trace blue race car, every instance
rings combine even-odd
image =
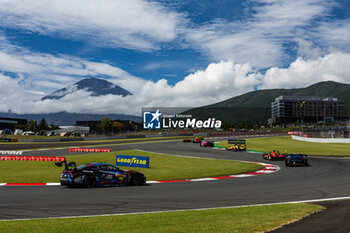
[[[285,158],[285,165],[288,166],[295,166],[299,165],[304,166],[309,166],[308,159],[307,160],[307,155],[298,153],[293,153],[295,154],[288,154]]]
[[[104,186],[121,185],[141,185],[146,183],[146,179],[145,175],[139,172],[135,171],[128,170],[128,171],[119,169],[119,168],[111,164],[105,163],[94,163],[84,164],[77,167],[75,163],[73,162],[68,163],[64,162],[57,162],[55,165],[61,167],[64,163],[65,168],[62,172],[60,179],[60,184],[63,186],[73,187],[74,186],[81,186],[89,188]]]

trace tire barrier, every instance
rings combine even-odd
[[[95,148],[69,148],[69,152],[111,152],[111,149]]]
[[[273,136],[276,135],[285,135],[288,133],[284,131],[269,131],[271,132],[263,131],[239,131],[237,132],[221,132],[209,133],[209,136],[232,136],[255,135]]]
[[[49,161],[62,162],[66,161],[66,158],[61,156],[6,156],[2,155],[1,157],[0,155],[0,160],[5,160],[22,161]]]
[[[23,151],[6,151],[0,150],[0,155],[22,155],[23,153]]]

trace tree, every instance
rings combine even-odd
[[[42,118],[38,126],[38,129],[41,130],[48,130],[49,128],[45,119],[46,118]]]
[[[112,132],[113,128],[113,121],[109,118],[103,118],[99,124],[97,126],[98,131],[106,133],[111,132]]]
[[[120,122],[115,121],[114,123],[113,121],[113,131],[121,131],[124,127],[124,125]]]
[[[60,127],[56,125],[52,124],[50,124],[49,130],[55,130],[60,129]]]
[[[14,129],[19,129],[25,131],[26,127],[26,125],[20,124],[16,124],[14,127]]]
[[[31,119],[28,123],[26,129],[27,131],[31,131],[36,132],[36,131],[38,128],[37,122],[36,121]]]

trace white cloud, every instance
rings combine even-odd
[[[317,40],[317,41],[321,46],[329,48],[332,50],[349,51],[350,51],[350,19],[345,19],[347,20],[337,20],[332,22],[328,22],[323,24],[318,27],[313,31],[313,36],[318,39]]]
[[[19,79],[14,79],[0,73],[0,112],[7,112],[13,107],[17,108],[17,106],[26,106],[23,104],[27,101],[28,105],[32,103],[33,99],[30,94],[28,94],[20,88],[19,83],[18,85]]]
[[[143,0],[101,0],[97,1],[93,0],[16,0],[2,0],[0,3],[1,27],[18,28],[46,35],[59,35],[63,37],[102,43],[101,46],[110,47],[119,47],[144,50],[154,49],[158,47],[158,43],[165,42],[175,39],[178,33],[177,29],[184,19],[181,14],[169,10],[159,3]]]
[[[20,81],[23,88],[28,91],[35,93],[47,93],[64,87],[68,84],[72,84],[77,82],[82,79],[90,76],[95,77],[108,77],[108,80],[132,92],[137,92],[146,80],[134,76],[119,68],[109,64],[89,61],[75,57],[62,55],[56,56],[43,53],[36,53],[11,44],[5,39],[0,40],[0,70],[2,71],[14,73],[16,76],[21,77]]]
[[[350,53],[332,53],[318,58],[314,60],[305,60],[299,57],[295,62],[291,63],[289,67],[284,69],[280,68],[270,68],[262,78],[261,81],[261,88],[288,88],[303,87],[322,81],[327,81],[329,80],[346,83],[350,83]]]
[[[297,53],[298,57],[301,57],[307,59],[316,59],[321,56],[324,52],[318,47],[315,47],[310,41],[299,38],[297,38],[294,40],[298,45],[297,49]]]
[[[254,13],[248,17],[240,21],[230,22],[219,20],[200,26],[196,26],[188,30],[187,37],[188,42],[195,48],[199,49],[215,60],[222,60],[232,59],[237,62],[244,63],[248,62],[255,67],[263,68],[284,65],[285,58],[288,54],[284,45],[292,40],[296,37],[306,40],[309,33],[307,28],[313,24],[315,19],[319,19],[327,16],[333,4],[331,0],[295,0],[291,1],[281,0],[252,0]]]
[[[334,53],[312,60],[306,60],[299,58],[295,61],[287,68],[269,68],[264,75],[255,71],[250,64],[238,64],[230,60],[211,64],[204,70],[200,70],[193,73],[174,85],[169,85],[164,78],[156,82],[149,81],[145,81],[138,92],[134,95],[125,97],[110,95],[95,97],[91,96],[91,93],[83,90],[67,95],[59,100],[29,101],[25,98],[26,94],[22,92],[18,81],[4,76],[0,76],[0,81],[5,77],[5,84],[1,83],[10,90],[4,94],[0,93],[1,105],[1,109],[5,110],[10,109],[14,112],[21,113],[40,113],[66,111],[70,112],[91,113],[102,113],[129,114],[140,115],[141,107],[196,107],[215,103],[256,89],[279,88],[288,88],[305,87],[317,82],[330,80],[347,83],[350,83],[350,54],[346,53]],[[6,94],[13,92],[8,97]]]
[[[256,5],[253,9],[254,14],[240,21],[230,22],[218,19],[202,25],[186,24],[183,14],[171,11],[158,3],[141,0],[98,0],[64,0],[60,1],[48,0],[0,0],[0,26],[17,29],[22,29],[46,35],[98,42],[102,47],[119,47],[143,50],[157,49],[162,43],[181,42],[178,35],[184,35],[190,46],[201,51],[217,62],[208,65],[206,69],[195,71],[174,85],[170,85],[165,78],[154,82],[137,77],[111,64],[96,62],[65,55],[53,55],[35,52],[13,45],[4,37],[0,36],[0,70],[4,72],[0,77],[0,112],[10,110],[19,113],[40,113],[66,111],[72,112],[140,114],[141,107],[151,106],[186,107],[195,107],[215,103],[256,89],[305,87],[316,82],[331,80],[350,83],[350,46],[350,20],[340,20],[332,22],[322,21],[327,16],[333,5],[332,0],[250,0]],[[68,95],[58,100],[38,100],[44,94],[64,87],[87,77],[105,78],[135,94],[125,97],[109,95],[94,98],[89,92],[81,90]],[[298,58],[286,68],[279,68],[286,60],[286,42],[289,46],[290,41],[296,41]],[[151,61],[143,68],[149,70],[174,65],[163,61],[156,63]],[[256,67],[270,67],[265,74],[257,72]]]

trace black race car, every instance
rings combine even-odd
[[[70,187],[77,186],[81,186],[89,188],[102,186],[121,185],[141,185],[146,183],[146,179],[145,175],[139,172],[135,171],[130,171],[122,170],[115,166],[111,164],[105,163],[91,163],[85,164],[78,166],[73,162],[68,163],[64,162],[57,162],[56,165],[60,167],[64,164],[65,168],[62,172],[60,179],[61,185]]]
[[[307,160],[307,155],[298,153],[293,153],[295,154],[288,154],[285,158],[285,165],[288,166],[309,166],[308,159]]]

